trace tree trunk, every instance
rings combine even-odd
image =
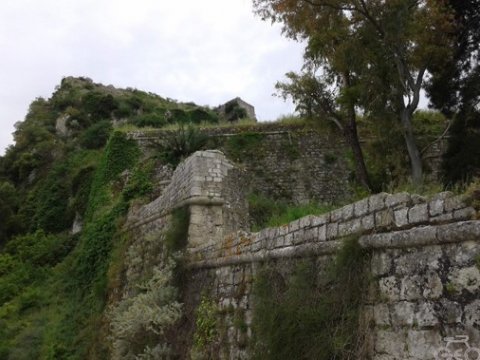
[[[356,180],[366,189],[370,192],[372,191],[369,178],[367,169],[365,164],[364,157],[358,137],[357,130],[355,121],[352,125],[351,121],[344,129],[344,135],[348,143],[351,148],[353,154],[355,165],[355,172]]]
[[[404,108],[401,115],[401,120],[403,128],[403,135],[406,143],[408,154],[410,159],[412,174],[412,180],[415,185],[421,185],[423,182],[423,168],[421,156],[414,137],[412,125],[412,116],[413,114],[408,108]]]
[[[346,110],[348,115],[347,122],[343,130],[346,139],[352,150],[355,164],[355,172],[356,180],[371,193],[372,191],[367,169],[365,163],[363,152],[358,137],[355,107],[355,100],[351,99],[346,106]],[[347,88],[351,87],[351,81],[350,74],[347,72],[343,74],[343,86]]]

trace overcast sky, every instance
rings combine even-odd
[[[0,125],[0,155],[12,141],[13,124],[23,119],[32,100],[39,96],[48,98],[64,76],[86,76],[97,82],[118,87],[131,87],[152,92],[182,101],[193,101],[201,105],[218,105],[238,95],[255,106],[258,119],[271,121],[281,115],[294,112],[292,105],[272,96],[275,82],[282,79],[285,72],[301,69],[303,46],[281,36],[279,27],[263,21],[252,13],[251,0],[185,0],[176,2],[163,0],[2,0],[0,7]]]

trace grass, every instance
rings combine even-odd
[[[251,226],[253,231],[257,231],[267,227],[277,227],[298,219],[308,215],[318,215],[326,213],[335,209],[337,207],[331,204],[325,204],[311,203],[299,205],[293,205],[281,200],[274,200],[258,194],[249,194],[248,199]]]

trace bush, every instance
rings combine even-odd
[[[97,149],[103,147],[106,143],[109,137],[110,133],[112,129],[112,123],[108,120],[104,120],[96,123],[91,126],[82,133],[79,140],[80,141],[80,145],[87,149]]]
[[[23,263],[28,263],[38,267],[52,267],[62,260],[68,254],[72,247],[68,236],[52,235],[47,235],[41,230],[35,232],[36,233],[19,236],[9,241],[5,247],[5,251]]]
[[[132,121],[132,122],[135,126],[142,127],[149,127],[160,128],[166,125],[167,124],[167,120],[165,118],[165,113],[156,112],[155,113],[151,113],[137,116]]]
[[[240,106],[236,101],[237,100],[232,100],[225,104],[225,116],[227,121],[234,121],[245,118],[247,117],[247,113],[245,109]]]
[[[180,125],[178,130],[171,132],[165,137],[164,141],[158,144],[162,160],[174,166],[176,166],[184,159],[195,152],[203,148],[207,142],[208,138],[191,125],[187,126]]]
[[[163,268],[155,267],[152,278],[139,288],[138,294],[123,300],[115,306],[109,309],[109,317],[111,323],[113,358],[118,359],[135,359],[150,358],[149,354],[155,353],[162,356],[154,358],[169,358],[170,350],[165,335],[166,330],[180,319],[182,315],[182,305],[177,301],[178,293],[177,289],[172,286],[175,264],[173,260],[169,259]]]
[[[254,310],[252,327],[253,331],[253,358],[278,360],[311,359],[325,360],[334,359],[359,359],[359,349],[362,344],[362,335],[359,331],[359,313],[368,279],[365,272],[368,255],[360,248],[356,239],[348,239],[337,255],[326,274],[320,274],[314,258],[299,263],[291,276],[284,278],[278,269],[268,265],[262,269],[255,279],[253,288]]]
[[[83,99],[83,105],[84,111],[90,115],[92,120],[96,120],[110,118],[112,112],[118,107],[117,100],[110,94],[103,94],[105,93],[91,91],[86,94]]]
[[[218,115],[211,111],[208,111],[200,108],[196,108],[196,109],[190,111],[190,115],[189,116],[191,120],[191,122],[195,124],[206,123],[218,123]]]
[[[131,200],[131,199],[143,197],[152,193],[154,189],[154,185],[152,181],[153,170],[154,170],[152,162],[143,164],[133,169],[131,176],[130,176],[126,185],[123,190],[123,196],[124,200]]]

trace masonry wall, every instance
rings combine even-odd
[[[259,125],[223,127],[201,129],[200,132],[209,137],[208,147],[220,150],[243,171],[242,182],[248,193],[254,192],[270,198],[287,200],[293,203],[306,203],[310,201],[331,202],[337,203],[349,198],[352,193],[350,185],[353,175],[349,149],[342,137],[328,129],[315,129],[301,125],[287,125],[275,123],[264,123]],[[423,155],[427,176],[436,180],[441,178],[441,160],[447,145],[447,139],[433,143]],[[129,135],[137,140],[142,147],[147,151],[170,136],[174,136],[174,131],[156,130],[131,132]],[[431,143],[434,139],[426,142]]]
[[[293,269],[291,265],[297,258],[316,257],[319,271],[325,268],[345,237],[358,236],[361,246],[372,250],[371,274],[372,281],[363,310],[364,323],[368,325],[367,359],[434,359],[435,352],[445,345],[443,337],[467,334],[473,344],[480,344],[480,273],[478,267],[480,252],[480,221],[473,220],[476,216],[475,210],[465,205],[461,198],[450,193],[442,193],[428,200],[422,197],[403,193],[393,195],[379,194],[321,216],[309,216],[278,228],[266,229],[254,234],[242,232],[225,237],[221,243],[196,249],[191,266],[201,272],[209,271],[215,280],[212,292],[222,313],[228,313],[227,309],[233,307],[245,315],[245,323],[252,324],[252,310],[251,287],[258,267],[264,262],[275,262],[280,269]],[[250,358],[243,345],[243,333],[233,325],[233,320],[227,314],[225,322],[230,325],[226,339],[228,359]]]
[[[233,359],[248,359],[253,313],[252,285],[259,268],[266,262],[275,263],[286,278],[301,258],[314,258],[321,276],[345,239],[355,237],[361,246],[372,251],[370,267],[371,280],[361,312],[363,330],[366,335],[365,353],[358,357],[372,359],[434,359],[436,352],[446,345],[443,338],[467,334],[471,346],[480,346],[480,225],[479,214],[464,202],[463,197],[447,192],[428,198],[406,193],[392,194],[380,193],[320,216],[308,216],[280,227],[267,229],[254,233],[247,232],[245,225],[246,211],[244,207],[243,179],[228,160],[220,152],[200,152],[195,154],[176,170],[162,197],[132,215],[129,229],[137,234],[139,239],[164,228],[168,218],[167,205],[174,208],[178,203],[189,206],[192,217],[189,227],[189,243],[186,250],[186,266],[188,274],[183,301],[189,324],[183,326],[178,346],[180,358],[187,358],[195,328],[195,310],[205,293],[215,303],[218,310],[217,338],[212,345],[210,358]],[[218,177],[211,177],[209,169],[219,169]],[[239,316],[246,327],[238,327]],[[203,190],[192,193],[194,188]],[[147,249],[144,256],[151,256]],[[457,348],[467,345],[455,344]]]
[[[300,125],[294,125],[265,124],[246,127],[221,127],[204,129],[200,131],[209,137],[209,147],[221,150],[238,168],[243,170],[242,179],[242,184],[247,190],[248,194],[254,192],[270,198],[287,200],[293,203],[306,203],[310,201],[331,202],[337,202],[346,199],[351,193],[349,182],[351,175],[347,157],[348,151],[343,140],[327,131],[316,130]],[[175,135],[172,131],[131,132],[130,135],[147,151],[153,144],[164,141],[166,137]]]

